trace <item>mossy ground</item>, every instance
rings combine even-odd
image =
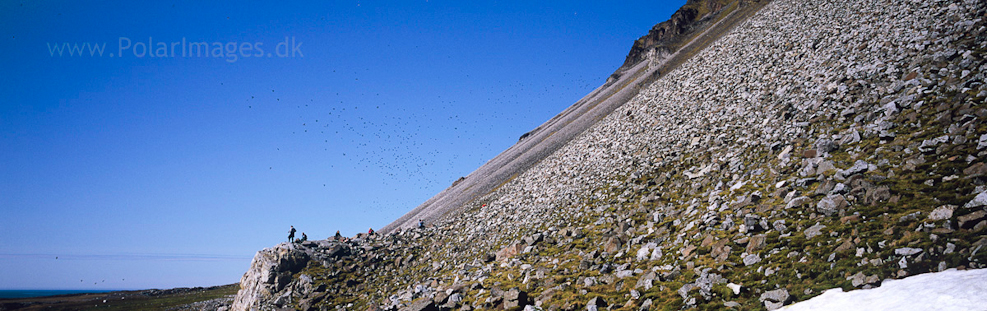
[[[182,292],[151,296],[142,294],[143,291],[130,291],[77,295],[62,297],[46,297],[0,300],[0,304],[4,305],[14,303],[34,302],[35,303],[16,310],[148,310],[152,311],[179,310],[188,305],[193,303],[234,296],[240,288],[238,284],[229,285],[198,289]]]

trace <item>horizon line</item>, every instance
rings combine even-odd
[[[157,253],[129,253],[107,254],[62,254],[40,253],[26,253],[22,254],[0,253],[0,260],[5,259],[15,259],[19,258],[34,259],[42,259],[46,258],[54,260],[151,260],[174,261],[220,261],[249,260],[253,257],[217,254],[202,254],[180,253],[173,254]]]

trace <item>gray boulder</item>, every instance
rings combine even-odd
[[[854,165],[847,169],[843,172],[843,176],[849,176],[867,171],[870,165],[866,162],[862,160],[856,160],[854,164]]]
[[[743,262],[745,266],[750,266],[755,264],[761,261],[761,258],[756,254],[749,254],[743,258]]]
[[[592,311],[607,307],[607,303],[603,298],[599,297],[595,297],[591,299],[590,299],[586,306],[588,311]]]
[[[821,138],[816,141],[814,145],[817,150],[822,153],[828,153],[836,150],[840,147],[833,141],[825,138]]]
[[[805,237],[807,239],[811,239],[816,236],[818,236],[822,234],[822,229],[826,228],[826,226],[821,224],[816,223],[818,224],[812,226],[808,228],[804,231]]]
[[[817,203],[816,210],[821,213],[827,216],[832,216],[838,214],[840,211],[849,206],[849,204],[842,195],[836,194],[834,195],[828,195],[822,199]]]
[[[786,209],[800,207],[809,203],[810,200],[811,199],[805,196],[799,196],[789,201],[786,205]]]
[[[951,205],[944,205],[932,210],[926,218],[931,221],[943,220],[951,218],[957,206]]]
[[[987,218],[987,211],[980,210],[972,213],[961,216],[957,218],[959,226],[965,229],[971,229],[983,219]]]
[[[789,301],[791,297],[786,289],[775,289],[777,290],[768,291],[762,294],[759,299],[761,301],[764,303],[766,309],[770,310],[774,310],[780,308]]]
[[[920,253],[922,252],[922,249],[918,248],[913,248],[905,247],[903,248],[899,248],[895,249],[895,254],[901,256],[908,256]]]
[[[504,294],[504,305],[505,309],[508,309],[523,306],[527,304],[527,293],[517,288],[512,288]]]
[[[982,192],[975,196],[975,198],[970,201],[963,206],[965,208],[974,208],[978,207],[987,206],[987,191],[983,192]]]

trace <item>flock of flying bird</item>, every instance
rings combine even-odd
[[[288,135],[302,135],[290,139],[299,139],[309,147],[304,149],[292,148],[292,152],[320,152],[326,161],[310,165],[342,171],[344,165],[350,171],[357,170],[361,174],[379,176],[379,191],[408,191],[418,193],[424,198],[439,192],[461,176],[465,176],[516,141],[519,136],[546,121],[593,89],[588,79],[577,79],[569,73],[563,73],[560,80],[571,82],[571,86],[520,80],[508,83],[463,91],[457,90],[409,100],[395,100],[396,95],[363,89],[328,93],[330,98],[311,98],[297,102],[277,95],[282,91],[272,89],[272,97],[249,96],[247,109],[255,109],[274,105],[281,117],[293,119],[294,128],[272,129]],[[408,200],[390,199],[386,194],[365,200],[364,212],[375,210],[409,210]],[[335,174],[326,179],[341,177]],[[283,154],[289,158],[297,155]],[[276,169],[274,164],[267,169]]]

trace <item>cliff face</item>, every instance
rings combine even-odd
[[[539,308],[560,310],[718,308],[771,309],[810,298],[833,286],[849,289],[879,286],[881,280],[953,268],[987,268],[987,121],[987,84],[987,5],[981,1],[776,0],[676,65],[605,115],[504,183],[433,216],[428,228],[396,228],[382,235],[346,241],[347,255],[307,261],[286,286],[269,297],[286,297],[282,306],[260,298],[237,309],[292,306],[308,309],[414,310]],[[327,248],[318,243],[299,246],[307,254],[323,254]],[[253,296],[247,276],[239,296]]]
[[[240,284],[241,288],[231,307],[235,310],[247,310],[251,307],[277,305],[285,305],[290,301],[294,289],[286,287],[293,281],[293,276],[304,268],[311,257],[299,249],[300,245],[284,243],[277,246],[259,251],[252,261],[251,266],[241,279]]]
[[[709,24],[729,13],[721,10],[728,6],[750,5],[750,1],[708,0],[689,0],[686,4],[674,13],[668,20],[655,25],[648,33],[635,41],[621,67],[628,67],[638,63],[647,58],[649,54],[658,53],[669,54],[673,52],[692,35],[707,28]]]
[[[351,241],[332,240],[308,241],[301,243],[282,243],[276,246],[259,251],[255,256],[248,271],[244,274],[240,281],[241,288],[231,306],[231,310],[271,310],[300,305],[307,309],[314,304],[321,302],[327,296],[325,284],[315,284],[315,279],[329,277],[334,275],[317,275],[308,270],[313,266],[330,266],[348,259],[352,260],[352,254],[364,251],[354,246],[364,243],[359,239]]]

